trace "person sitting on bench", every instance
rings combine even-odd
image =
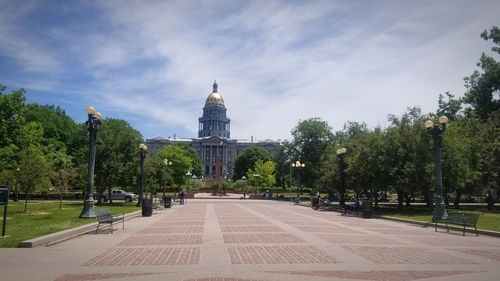
[[[359,199],[356,199],[353,204],[349,205],[345,205],[344,208],[344,215],[346,215],[348,210],[350,209],[355,210],[359,209],[361,206]]]

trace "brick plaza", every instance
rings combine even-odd
[[[104,231],[98,234],[87,234],[55,245],[30,249],[0,249],[0,278],[7,281],[26,280],[68,281],[103,280],[225,280],[375,280],[379,281],[414,280],[500,280],[500,239],[481,235],[477,237],[469,232],[464,238],[460,232],[435,231],[433,227],[425,227],[379,219],[364,219],[353,217],[346,217],[334,212],[321,212],[283,202],[230,200],[189,200],[188,205],[174,207],[149,217],[140,217],[127,221],[125,230],[120,229],[111,234]]]

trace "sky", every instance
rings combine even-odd
[[[438,95],[449,91],[460,98],[465,91],[463,78],[473,73],[482,52],[491,53],[492,44],[481,39],[480,32],[500,23],[500,1],[423,0],[387,1],[313,1],[234,0],[222,1],[62,1],[0,0],[0,83],[10,91],[25,88],[28,102],[59,105],[78,123],[86,120],[85,108],[92,104],[104,117],[125,119],[146,138],[161,137],[197,138],[198,121],[207,97],[212,91],[212,83],[217,80],[219,93],[223,96],[231,124],[231,139],[282,140],[291,138],[290,132],[300,120],[317,117],[327,121],[334,131],[341,130],[346,121],[365,122],[370,128],[388,126],[387,114],[402,115],[408,107],[419,106],[424,113],[437,111]]]

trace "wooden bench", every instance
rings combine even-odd
[[[478,214],[470,214],[466,213],[452,212],[453,213],[449,213],[446,219],[436,219],[435,222],[435,231],[437,231],[438,222],[439,223],[444,223],[446,224],[447,232],[449,232],[449,228],[448,225],[450,224],[463,226],[463,236],[465,236],[466,227],[474,227],[475,232],[477,237],[478,236],[477,227],[477,223],[480,215]]]
[[[108,208],[95,208],[94,211],[96,215],[96,219],[98,223],[96,230],[96,234],[97,233],[100,225],[103,224],[109,224],[109,229],[111,229],[111,233],[113,233],[113,223],[120,221],[122,221],[123,225],[123,230],[124,228],[124,214],[120,215],[122,216],[113,217],[111,213]]]

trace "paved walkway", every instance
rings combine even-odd
[[[120,229],[111,234],[88,234],[53,246],[28,249],[0,249],[0,280],[13,281],[43,280],[52,281],[116,280],[152,281],[157,280],[223,280],[381,280],[394,281],[405,280],[500,280],[500,238],[469,235],[464,237],[458,232],[434,232],[434,229],[379,219],[365,219],[341,216],[337,213],[321,212],[281,202],[230,200],[201,200],[191,199],[186,206],[176,206],[152,217],[136,218],[126,222],[125,230]]]

